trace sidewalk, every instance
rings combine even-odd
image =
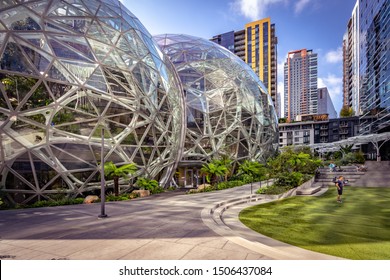
[[[146,259],[194,260],[227,259],[238,260],[255,259],[338,259],[331,256],[316,253],[298,248],[255,233],[241,224],[238,219],[238,214],[241,209],[255,203],[263,203],[268,200],[246,202],[256,199],[251,194],[249,185],[221,191],[188,195],[175,193],[119,202],[106,203],[107,218],[99,219],[100,204],[78,205],[44,208],[0,211],[0,259],[38,259],[42,260],[53,259],[83,259],[87,260]]]

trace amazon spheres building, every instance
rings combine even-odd
[[[158,180],[161,186],[175,185],[179,187],[192,186],[198,183],[200,165],[226,153],[235,163],[247,159],[262,161],[274,153],[278,146],[277,120],[272,102],[261,82],[247,65],[227,50],[207,40],[186,35],[160,35],[153,38],[137,18],[118,0],[47,0],[22,1],[0,1],[0,193],[11,203],[28,204],[39,200],[52,199],[58,194],[75,197],[100,189],[100,177],[101,163],[111,161],[118,165],[133,163],[138,167],[133,177],[146,177]]]

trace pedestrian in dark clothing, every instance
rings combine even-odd
[[[343,176],[340,176],[336,182],[337,192],[338,190],[337,202],[342,203],[342,201],[341,197],[343,193],[344,181],[344,180]]]

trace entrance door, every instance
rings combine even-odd
[[[193,186],[194,181],[192,180],[194,179],[193,174],[193,170],[188,168],[186,168],[185,175],[185,187],[188,188],[192,188]]]

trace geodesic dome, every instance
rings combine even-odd
[[[227,155],[236,161],[245,159],[260,160],[265,160],[276,151],[278,146],[277,119],[272,101],[265,87],[250,67],[235,55],[226,49],[210,41],[204,39],[186,35],[165,34],[154,36],[154,38],[173,63],[178,73],[182,83],[186,100],[186,114],[187,128],[185,148],[183,160],[190,160],[208,161],[213,158],[222,155]]]
[[[75,195],[99,187],[99,169],[102,143],[104,142],[105,162],[112,161],[118,165],[134,162],[139,171],[134,175],[156,178],[163,185],[169,181],[181,155],[181,144],[184,136],[183,99],[180,82],[172,65],[155,44],[151,36],[138,19],[117,0],[89,1],[69,0],[35,1],[2,1],[0,9],[0,153],[1,188],[15,202],[22,203],[42,197],[49,198],[52,194],[61,193]]]

